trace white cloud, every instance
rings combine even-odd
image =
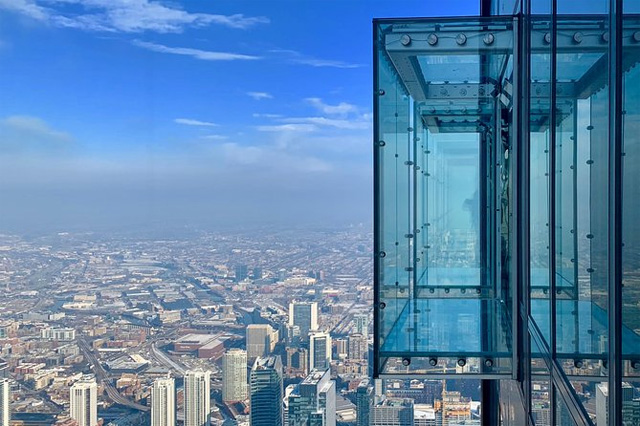
[[[13,11],[37,20],[44,20],[48,18],[48,14],[46,9],[36,4],[31,0],[0,0],[0,9],[3,9]]]
[[[358,112],[358,108],[355,105],[344,102],[342,102],[337,105],[330,105],[326,104],[319,98],[308,98],[304,100],[306,101],[320,111],[325,114],[332,115],[345,115],[350,113],[354,113]]]
[[[310,125],[325,126],[348,130],[367,129],[370,125],[369,121],[358,119],[337,119],[322,117],[292,117],[288,118],[283,118],[278,121],[289,123],[296,125]]]
[[[330,60],[314,58],[297,58],[292,61],[299,64],[308,65],[314,67],[327,67],[347,69],[360,68],[366,66],[363,64],[347,63],[347,62],[335,60]]]
[[[283,116],[281,114],[263,113],[254,113],[252,116],[255,118],[278,118]]]
[[[237,29],[246,29],[259,24],[269,23],[269,19],[265,17],[247,17],[242,14],[225,15],[201,13],[192,13],[166,3],[152,0],[0,0],[0,9],[10,10],[41,21],[45,21],[60,27],[71,27],[91,31],[99,31],[137,33],[148,31],[163,33],[178,33],[189,27],[202,27],[210,25],[221,25]],[[73,14],[65,7],[68,3],[82,7],[82,12]],[[41,6],[45,3],[48,7]]]
[[[256,100],[268,99],[272,99],[273,97],[272,95],[266,92],[247,92],[246,94]]]
[[[257,130],[264,132],[312,132],[318,129],[314,124],[306,124],[302,123],[300,124],[291,124],[271,125],[267,125],[257,126]]]
[[[213,127],[215,127],[219,125],[211,122],[202,121],[194,119],[184,118],[176,118],[174,121],[175,123],[180,124],[192,126]]]
[[[282,55],[290,62],[296,64],[306,65],[314,67],[326,67],[346,69],[362,68],[366,66],[365,64],[351,63],[343,61],[327,59],[317,58],[307,55],[306,55],[294,50],[284,49],[273,49],[269,52]]]
[[[262,58],[257,56],[247,55],[235,53],[225,52],[208,51],[197,49],[181,47],[171,47],[159,44],[141,41],[135,39],[132,43],[136,46],[150,50],[155,52],[189,56],[202,60],[213,61],[251,60],[257,60]]]
[[[210,134],[212,135],[205,135],[200,137],[201,139],[214,140],[224,140],[228,139],[228,136],[215,134]]]
[[[0,119],[0,156],[31,152],[37,155],[44,154],[61,153],[66,151],[73,146],[74,142],[73,137],[69,133],[54,129],[42,119],[36,117],[23,115],[15,115]]]

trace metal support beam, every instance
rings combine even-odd
[[[623,0],[610,0],[609,21],[610,34],[609,39],[609,194],[608,217],[609,227],[608,258],[608,330],[609,334],[608,345],[609,360],[608,365],[608,394],[609,424],[614,425],[621,425],[623,421],[622,414],[622,283],[622,148],[622,105],[623,13]]]

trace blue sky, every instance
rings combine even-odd
[[[171,226],[190,224],[214,227],[265,224],[343,224],[371,220],[371,114],[372,110],[371,19],[375,17],[465,15],[477,14],[477,1],[256,0],[250,1],[47,0],[0,0],[0,198],[0,229],[19,230],[141,226],[150,223]]]

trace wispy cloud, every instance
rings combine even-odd
[[[228,136],[224,135],[212,134],[210,135],[205,135],[200,137],[201,139],[212,140],[227,140],[228,138]]]
[[[292,124],[268,125],[256,126],[257,130],[264,132],[312,132],[318,129],[315,125],[307,123],[294,123]]]
[[[365,64],[352,63],[338,60],[319,58],[313,57],[294,50],[284,49],[273,49],[269,52],[283,56],[288,62],[296,64],[306,65],[314,67],[326,67],[346,69],[351,69],[365,67]]]
[[[283,116],[281,114],[263,113],[254,113],[252,116],[255,118],[278,118]]]
[[[256,100],[268,99],[272,99],[273,97],[272,95],[266,92],[255,92],[251,91],[253,92],[247,92],[246,94]]]
[[[350,103],[342,102],[336,105],[330,105],[323,102],[321,98],[306,98],[305,101],[320,111],[325,114],[332,115],[345,115],[351,113],[358,113],[358,107]]]
[[[219,125],[211,122],[203,121],[202,121],[194,119],[184,118],[177,118],[173,121],[178,124],[193,126],[210,127],[216,127]]]
[[[201,60],[212,61],[254,60],[262,59],[257,56],[226,52],[209,51],[191,48],[181,47],[171,47],[159,44],[137,40],[134,40],[132,43],[137,46],[143,48],[156,52],[188,56]]]
[[[0,156],[10,154],[22,153],[47,154],[64,151],[70,148],[74,143],[74,139],[69,133],[54,129],[45,121],[37,117],[22,115],[15,115],[0,119]]]
[[[246,29],[259,24],[269,23],[269,19],[265,17],[248,17],[241,14],[225,15],[201,13],[192,13],[165,2],[146,0],[0,0],[0,9],[10,10],[40,21],[47,22],[60,27],[69,27],[92,31],[139,33],[148,31],[162,33],[178,33],[187,28],[202,27],[213,25],[220,25],[237,29]],[[77,5],[79,12],[71,13],[66,5]]]
[[[348,130],[367,129],[370,125],[370,123],[361,119],[335,119],[323,117],[291,117],[289,118],[283,118],[278,121],[295,125],[310,125],[331,127]]]

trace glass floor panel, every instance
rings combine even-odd
[[[385,338],[380,351],[380,356],[432,356],[476,356],[511,357],[511,351],[507,344],[510,333],[508,316],[504,305],[498,301],[483,299],[440,298],[438,299],[417,299],[406,304],[393,327]]]

